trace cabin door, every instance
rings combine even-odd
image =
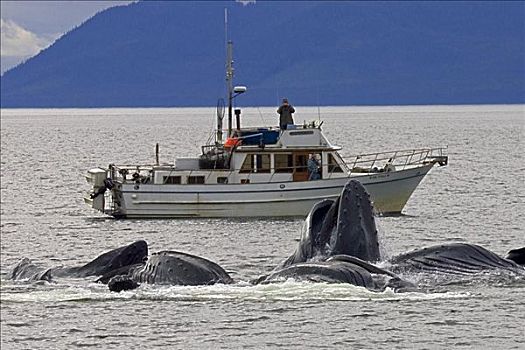
[[[309,156],[309,155],[310,154],[301,152],[302,153],[294,153],[293,156],[294,161],[293,164],[293,181],[307,181],[308,179],[308,175],[307,164]]]

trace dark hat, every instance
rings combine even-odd
[[[282,102],[284,103],[288,103],[288,99],[287,98],[283,98]]]

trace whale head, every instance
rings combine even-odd
[[[65,269],[64,273],[79,277],[94,276],[104,275],[109,273],[112,271],[121,269],[127,266],[131,266],[144,263],[148,256],[148,246],[146,242],[142,240],[140,240],[128,245],[114,249],[99,256],[97,258],[85,265],[80,267],[69,269]]]
[[[356,257],[363,260],[372,262],[380,260],[380,254],[377,229],[375,223],[373,208],[369,195],[362,184],[355,180],[350,180],[343,189],[339,197],[334,200],[326,199],[315,204],[308,215],[303,226],[300,242],[295,252],[286,260],[278,268],[318,258],[322,260],[334,255],[342,254]]]
[[[363,260],[372,262],[380,260],[380,251],[379,247],[378,234],[375,223],[373,207],[368,193],[362,184],[355,180],[351,180],[345,186],[339,198],[328,213],[320,233],[320,237],[329,237],[329,255],[343,254],[353,256]],[[327,217],[332,214],[332,218]]]

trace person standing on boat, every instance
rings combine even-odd
[[[318,160],[317,159],[315,154],[310,154],[310,156],[307,163],[307,167],[309,176],[308,179],[309,181],[321,179],[320,170],[320,164]]]
[[[292,114],[296,112],[293,106],[289,104],[288,99],[284,98],[282,102],[282,105],[278,108],[277,112],[280,116],[280,120],[279,121],[281,130],[286,130],[288,124],[294,124],[294,122]]]

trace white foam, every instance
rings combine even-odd
[[[197,301],[258,301],[262,302],[285,301],[357,301],[370,300],[378,302],[404,300],[429,300],[436,299],[469,298],[473,296],[469,293],[458,293],[452,292],[427,294],[423,293],[395,293],[389,289],[382,292],[373,292],[361,287],[345,284],[336,284],[297,282],[290,280],[282,283],[255,286],[245,283],[241,283],[230,285],[219,284],[210,286],[168,286],[148,285],[144,284],[135,290],[118,293],[110,292],[105,285],[92,283],[87,285],[40,285],[29,289],[9,287],[10,292],[2,291],[2,302],[28,302],[41,303],[52,302],[99,301],[125,299],[150,300]],[[7,285],[1,288],[6,289]]]

